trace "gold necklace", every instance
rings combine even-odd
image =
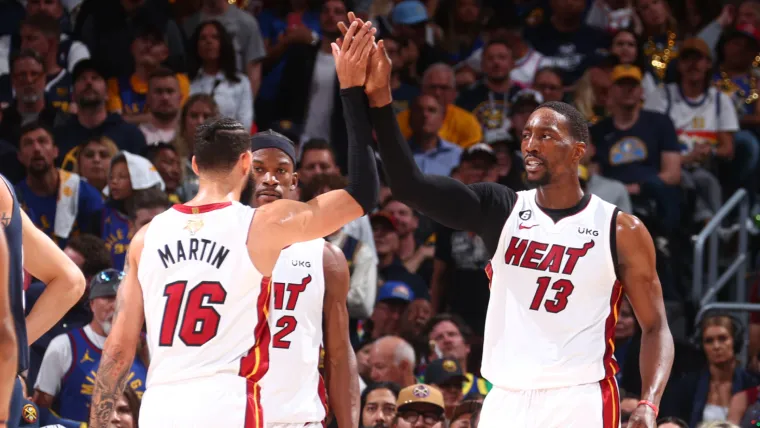
[[[744,102],[748,105],[754,103],[760,98],[757,87],[757,78],[755,72],[760,64],[760,55],[756,55],[749,73],[749,93],[746,92],[734,82],[722,68],[720,72],[721,80],[718,84],[718,86],[721,91],[730,95],[735,92],[741,97],[745,98]]]
[[[664,79],[667,67],[670,61],[678,56],[678,52],[674,49],[676,41],[676,33],[668,29],[666,46],[662,49],[658,49],[651,35],[644,47],[644,54],[650,59],[650,63],[655,74],[660,80]]]

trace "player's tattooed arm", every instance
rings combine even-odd
[[[127,254],[127,258],[133,268],[128,270],[119,287],[116,300],[112,329],[106,340],[102,353],[102,357],[95,380],[95,385],[93,393],[89,427],[94,428],[103,428],[107,427],[112,416],[115,406],[124,390],[140,338],[141,329],[144,322],[143,301],[141,289],[137,276],[137,268],[142,247],[144,233],[141,231],[134,237]]]
[[[11,214],[8,212],[3,212],[1,213],[0,214],[0,222],[4,227],[8,227],[10,225],[11,219]]]

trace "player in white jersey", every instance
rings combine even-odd
[[[672,365],[673,343],[667,323],[659,280],[655,268],[655,252],[651,237],[639,219],[615,209],[594,196],[583,194],[578,177],[578,166],[589,140],[586,119],[570,105],[555,102],[542,104],[529,119],[521,135],[527,178],[538,189],[518,194],[499,183],[464,184],[448,177],[422,175],[407,143],[402,138],[391,107],[390,87],[368,93],[371,115],[385,172],[394,197],[447,227],[478,233],[492,254],[491,296],[486,317],[482,375],[495,385],[485,400],[478,427],[556,428],[561,427],[607,428],[619,426],[619,401],[614,375],[618,369],[612,356],[614,330],[621,293],[625,290],[642,328],[641,370],[642,378],[642,399],[629,421],[628,427],[654,427],[658,405]],[[368,67],[368,80],[387,80],[388,58],[382,55]],[[354,110],[367,109],[359,102],[347,108]]]
[[[321,239],[293,244],[282,251],[272,274],[272,293],[269,324],[272,334],[269,369],[262,380],[262,404],[269,428],[286,428],[321,427],[326,414],[328,396],[330,401],[330,408],[340,426],[357,426],[359,411],[359,387],[355,358],[348,336],[348,315],[346,301],[349,285],[349,269],[341,249]],[[280,199],[296,199],[298,177],[295,168],[295,146],[285,137],[268,130],[253,136],[252,141],[254,182],[249,196],[245,191],[242,199],[254,207],[259,207]],[[327,386],[319,371],[320,354],[323,342],[325,346],[325,368],[330,370]],[[323,316],[325,328],[323,340]]]
[[[127,382],[127,368],[131,365],[144,321],[147,325],[147,339],[151,358],[145,394],[142,399],[139,425],[144,428],[198,427],[263,428],[266,420],[260,405],[261,388],[258,382],[268,369],[269,342],[272,338],[267,321],[270,296],[270,277],[282,249],[297,242],[313,240],[328,234],[366,213],[376,202],[378,181],[373,152],[366,144],[349,135],[349,174],[353,182],[349,188],[323,194],[306,203],[280,200],[254,210],[239,203],[241,192],[251,176],[251,153],[249,132],[238,122],[228,118],[219,118],[200,126],[194,146],[193,168],[199,175],[198,195],[185,205],[176,205],[137,232],[130,245],[125,278],[119,288],[112,330],[104,346],[93,395],[90,428],[107,427],[113,408]],[[374,31],[368,26],[353,25],[350,40],[334,55],[338,66],[361,71],[349,81],[350,86],[362,86]]]

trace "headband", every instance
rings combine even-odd
[[[295,167],[296,163],[296,156],[294,144],[290,140],[283,136],[265,132],[263,133],[258,133],[251,138],[251,150],[254,152],[258,150],[269,148],[274,148],[280,150],[284,153],[289,156]]]

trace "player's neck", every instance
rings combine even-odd
[[[710,380],[712,382],[729,382],[733,380],[734,371],[736,366],[736,361],[732,359],[732,361],[720,364],[709,364]]]
[[[540,207],[550,209],[565,209],[575,207],[583,196],[583,192],[580,186],[577,175],[560,180],[557,184],[551,184],[538,187],[536,194],[536,201]]]
[[[223,180],[216,181],[205,177],[199,177],[199,190],[195,197],[189,201],[184,205],[193,206],[197,206],[223,202],[239,201],[241,191]]]

